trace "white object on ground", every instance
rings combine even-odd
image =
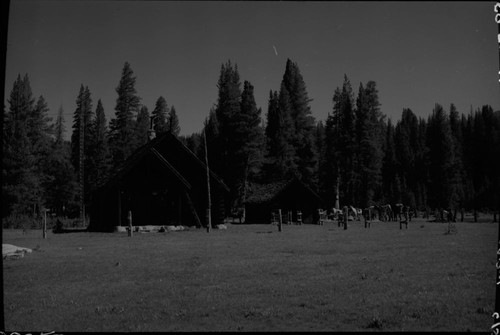
[[[2,244],[2,255],[4,259],[9,257],[16,258],[20,258],[24,257],[24,254],[33,252],[32,251],[32,250],[28,248],[19,247],[9,244]]]

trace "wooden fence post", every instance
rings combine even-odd
[[[282,230],[282,222],[281,209],[278,209],[278,231],[281,232]]]
[[[132,222],[132,215],[131,211],[128,211],[128,236],[131,237],[132,237],[133,233],[132,231],[133,227]]]
[[[47,211],[48,210],[44,209],[44,214],[43,231],[43,239],[46,239],[47,237],[47,222],[46,217]]]

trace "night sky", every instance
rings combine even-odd
[[[498,73],[499,69],[497,26],[494,20],[493,2],[213,2],[127,1],[12,1],[10,6],[5,93],[7,99],[18,74],[28,73],[35,97],[43,95],[49,104],[50,114],[54,119],[61,104],[65,112],[67,139],[71,134],[71,126],[80,84],[90,87],[94,111],[98,98],[102,100],[108,122],[115,114],[116,92],[125,60],[130,63],[136,77],[136,91],[151,113],[159,96],[164,96],[169,106],[175,106],[180,121],[181,133],[187,135],[200,130],[209,110],[217,101],[217,82],[222,64],[229,60],[238,65],[241,81],[248,80],[253,84],[258,107],[262,108],[265,119],[269,90],[279,90],[287,58],[297,62],[306,84],[314,118],[324,121],[333,106],[332,99],[335,88],[342,85],[344,74],[348,76],[356,96],[360,82],[377,81],[382,112],[395,121],[400,119],[403,108],[411,108],[416,115],[427,118],[436,103],[441,103],[447,111],[453,102],[461,113],[468,114],[470,110],[489,103],[495,110],[500,109]]]

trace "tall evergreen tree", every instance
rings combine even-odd
[[[401,201],[405,204],[409,205],[414,209],[417,205],[416,197],[415,193],[417,185],[417,174],[416,164],[418,133],[418,120],[414,113],[409,109],[404,109],[402,115],[401,121],[397,123],[395,130],[395,136],[396,154],[398,165],[398,174],[401,179],[401,188],[402,196]]]
[[[89,151],[92,158],[89,162],[89,167],[88,172],[90,180],[90,192],[94,190],[106,181],[110,171],[110,158],[107,135],[108,131],[106,121],[105,112],[101,101],[99,98],[95,113],[95,117],[92,121],[90,131],[92,135],[89,145]]]
[[[146,106],[142,106],[137,116],[136,128],[135,132],[137,139],[137,147],[140,147],[145,144],[149,141],[150,121],[150,115],[147,107]]]
[[[235,148],[234,152],[235,156],[235,166],[237,170],[237,179],[236,183],[237,191],[236,197],[239,204],[245,199],[248,180],[257,174],[259,167],[262,162],[262,155],[261,150],[263,143],[263,135],[260,126],[260,118],[261,110],[257,108],[254,96],[254,88],[249,81],[244,81],[244,86],[241,98],[241,104],[239,109],[234,116],[234,132],[235,136],[234,141]]]
[[[51,137],[53,133],[53,126],[49,124],[51,118],[47,115],[49,110],[48,106],[43,96],[40,96],[37,101],[35,106],[29,118],[28,127],[28,136],[30,139],[32,151],[35,158],[35,173],[39,182],[40,187],[32,190],[33,194],[37,197],[37,202],[39,206],[43,206],[45,202],[45,190],[43,186],[45,182],[49,177],[46,170],[45,171],[47,158],[50,153]]]
[[[307,184],[317,184],[317,176],[315,173],[317,170],[317,163],[318,159],[315,144],[315,120],[311,112],[309,104],[311,100],[308,96],[306,86],[297,63],[293,62],[288,58],[282,81],[282,87],[280,91],[285,88],[288,94],[290,106],[290,116],[292,120],[291,139],[291,143],[294,147],[296,154],[295,159],[299,174]]]
[[[169,111],[168,114],[168,120],[167,124],[168,130],[171,133],[176,136],[179,136],[180,130],[179,122],[177,114],[175,108],[175,106],[172,106]]]
[[[10,106],[8,112],[4,114],[4,128],[2,177],[3,181],[2,186],[2,203],[4,216],[11,214],[17,215],[22,214],[29,214],[35,212],[39,201],[37,195],[31,191],[40,189],[40,181],[36,173],[36,157],[33,151],[32,144],[28,136],[30,120],[34,109],[34,100],[30,85],[29,78],[27,74],[22,78],[19,74],[13,85],[8,101]]]
[[[134,117],[140,108],[140,100],[135,87],[136,79],[129,63],[125,62],[118,87],[116,89],[118,96],[115,109],[115,118],[110,121],[110,133],[109,144],[112,157],[112,165],[115,168],[122,164],[136,148],[135,133],[134,135],[135,123]]]
[[[432,208],[442,208],[446,209],[452,207],[453,188],[452,183],[454,155],[452,137],[449,121],[447,116],[441,105],[436,104],[432,114],[429,118],[427,133],[427,145],[430,149],[428,157],[429,161],[429,175],[430,179],[429,190],[429,203]]]
[[[79,93],[76,100],[76,107],[73,118],[73,131],[71,137],[71,160],[76,172],[79,171],[80,141],[80,129],[82,125],[84,134],[83,140],[84,144],[83,152],[85,156],[84,163],[87,161],[90,153],[89,148],[92,136],[92,126],[91,126],[93,117],[91,96],[88,87],[84,87],[82,83],[80,87]],[[81,123],[82,114],[83,116],[83,125]]]
[[[354,204],[356,179],[355,165],[356,154],[355,149],[355,118],[353,104],[353,97],[352,88],[349,80],[345,74],[342,89],[336,88],[333,98],[334,105],[332,114],[328,116],[326,124],[327,156],[327,161],[331,162],[329,168],[333,169],[333,174],[335,177],[334,188],[336,193],[336,184],[339,183],[339,196],[341,205],[350,205]]]
[[[383,196],[382,198],[384,202],[396,203],[401,202],[401,185],[397,167],[398,164],[396,154],[396,147],[394,139],[395,128],[392,124],[391,120],[389,118],[386,128],[384,151],[385,151],[382,169],[383,191]]]
[[[214,169],[223,179],[232,191],[230,204],[234,206],[237,199],[237,191],[238,178],[237,170],[233,169],[233,165],[236,160],[236,151],[239,149],[234,140],[236,138],[235,131],[236,127],[235,124],[236,120],[235,116],[240,114],[241,102],[241,87],[240,78],[237,65],[233,66],[230,61],[222,65],[217,87],[218,87],[218,99],[214,110],[216,123],[211,126],[217,125],[217,131],[207,132],[207,142],[217,143],[215,146],[210,146],[210,151]]]
[[[152,113],[153,121],[153,129],[157,135],[164,132],[168,131],[169,129],[167,121],[168,107],[167,103],[164,97],[160,96],[157,100],[154,109]]]
[[[64,121],[64,110],[61,104],[58,110],[58,114],[54,127],[54,136],[55,144],[57,145],[61,145],[64,141],[64,134],[65,130]]]
[[[318,176],[318,180],[317,189],[318,193],[324,198],[328,190],[324,187],[325,183],[326,175],[328,174],[328,170],[326,168],[326,134],[325,127],[322,121],[317,122],[316,130],[315,145],[317,150],[318,156],[318,163],[316,175]]]
[[[355,199],[357,203],[364,207],[375,204],[375,197],[380,197],[381,193],[380,185],[381,181],[381,173],[383,153],[382,151],[383,139],[383,117],[379,107],[378,92],[375,81],[369,81],[365,88],[360,84],[356,106],[355,120],[356,136],[356,149],[357,179],[358,185]]]
[[[449,115],[449,119],[453,145],[453,176],[451,176],[451,183],[453,199],[452,200],[452,204],[456,209],[456,206],[463,207],[465,198],[465,190],[464,186],[466,182],[466,178],[463,163],[463,149],[462,144],[463,140],[460,116],[453,102],[450,106]]]
[[[267,140],[268,166],[267,171],[268,179],[275,179],[295,175],[297,170],[295,158],[295,150],[291,142],[293,123],[290,113],[291,108],[289,102],[288,93],[283,83],[279,93],[275,91],[271,91],[268,106],[267,123],[265,132]]]
[[[74,113],[73,128],[73,132],[71,138],[71,160],[79,179],[81,175],[80,172],[80,151],[82,147],[80,144],[80,135],[81,127],[83,127],[83,158],[84,194],[85,200],[87,203],[91,191],[93,187],[91,187],[91,173],[89,173],[92,166],[92,160],[93,158],[90,149],[93,136],[92,125],[93,116],[91,95],[88,87],[83,87],[82,84],[76,102],[77,107]],[[83,124],[80,122],[83,115]],[[80,184],[81,186],[81,182],[78,178]]]
[[[47,157],[45,170],[49,178],[45,180],[44,186],[46,194],[46,205],[58,216],[66,216],[70,214],[70,209],[77,206],[76,198],[77,194],[78,186],[76,182],[76,177],[73,166],[70,159],[70,143],[64,140],[64,112],[62,106],[58,109],[58,115],[55,124],[55,138],[51,146],[52,149]]]

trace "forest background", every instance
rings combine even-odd
[[[401,202],[417,210],[434,209],[454,209],[499,210],[500,175],[496,170],[500,158],[500,113],[487,104],[465,112],[459,112],[453,103],[445,107],[437,102],[426,118],[416,116],[410,108],[403,109],[401,117],[395,124],[381,111],[377,84],[373,79],[354,88],[346,74],[342,84],[333,90],[331,111],[325,120],[316,120],[312,114],[306,84],[297,63],[287,58],[279,90],[270,90],[266,113],[255,103],[253,83],[241,79],[237,64],[230,61],[221,64],[216,101],[207,113],[202,130],[188,135],[180,135],[180,126],[175,106],[169,106],[164,96],[159,96],[151,108],[142,104],[135,87],[136,77],[129,62],[125,62],[118,82],[114,117],[108,123],[101,100],[93,98],[89,87],[82,84],[76,96],[70,140],[65,140],[64,111],[61,106],[54,121],[50,116],[46,98],[32,92],[28,74],[19,74],[12,87],[3,119],[2,211],[4,227],[17,227],[28,221],[34,226],[46,208],[59,217],[77,217],[79,213],[80,175],[80,138],[84,138],[83,153],[85,203],[90,206],[93,192],[109,178],[135,150],[147,143],[150,124],[156,133],[171,132],[204,161],[204,139],[206,135],[210,166],[231,188],[228,210],[243,206],[249,183],[268,183],[295,176],[316,191],[324,200],[324,208],[333,208],[338,182],[341,205],[351,205],[361,208],[376,205]]]

